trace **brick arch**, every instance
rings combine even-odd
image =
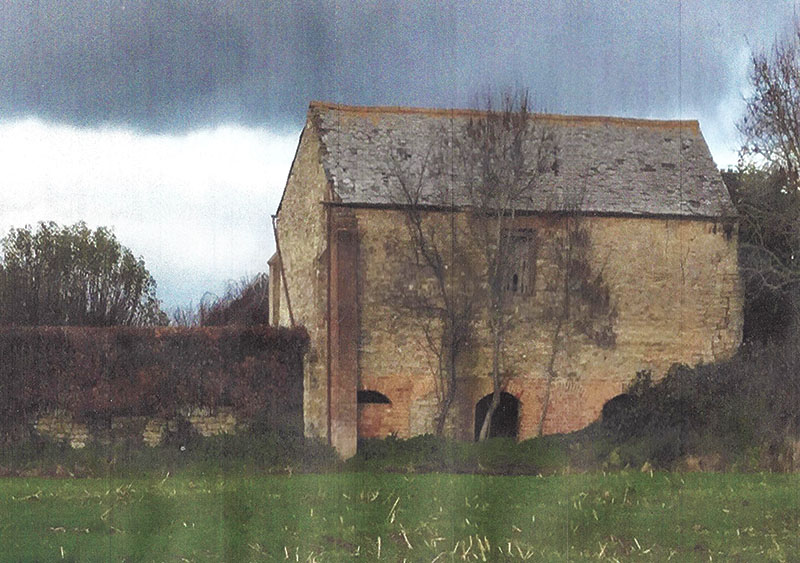
[[[357,427],[357,434],[359,438],[383,438],[397,431],[392,424],[393,405],[390,397],[376,390],[370,389],[362,389],[357,392],[357,408],[358,412]]]
[[[380,392],[373,390],[359,390],[357,393],[357,404],[391,404],[392,402],[387,396]]]
[[[501,392],[500,403],[494,413],[492,420],[489,437],[510,437],[517,438],[519,434],[521,407],[521,403],[519,399],[510,393],[505,392]],[[493,393],[489,393],[479,400],[475,406],[475,439],[477,440],[485,417],[492,399]]]

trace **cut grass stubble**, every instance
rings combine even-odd
[[[695,474],[620,472],[608,474],[506,477],[436,474],[418,475],[353,473],[314,475],[242,477],[227,475],[212,477],[167,476],[149,480],[93,479],[58,480],[11,478],[0,480],[0,560],[144,561],[377,561],[503,561],[650,560],[655,561],[790,560],[800,552],[799,476],[770,474]]]

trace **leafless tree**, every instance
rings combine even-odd
[[[402,149],[390,155],[391,168],[395,186],[392,197],[404,216],[406,238],[396,242],[394,252],[405,256],[400,260],[406,267],[403,274],[395,279],[395,289],[389,294],[392,303],[401,307],[424,336],[424,343],[435,359],[436,386],[438,409],[435,422],[436,435],[443,434],[449,413],[455,399],[459,374],[459,360],[472,338],[476,314],[474,301],[476,279],[471,269],[471,261],[465,254],[465,233],[454,202],[447,162],[446,134],[443,130],[433,137],[431,145],[420,163],[412,163]],[[432,213],[425,199],[438,202],[438,210]]]
[[[745,333],[757,336],[762,332],[772,336],[776,314],[762,319],[764,311],[773,310],[778,315],[789,307],[797,309],[800,280],[800,178],[800,22],[794,21],[789,34],[778,40],[769,50],[752,53],[750,79],[754,93],[747,99],[746,113],[737,126],[745,139],[740,154],[739,171],[723,174],[740,216],[740,265],[744,276],[746,296],[745,313]],[[788,324],[785,318],[777,324]]]
[[[268,289],[269,283],[268,274],[260,273],[252,277],[244,277],[237,281],[228,282],[225,294],[219,297],[209,292],[205,294],[196,308],[192,306],[176,308],[172,315],[172,324],[180,326],[193,326],[252,325],[269,324],[269,294]]]
[[[520,213],[542,209],[543,184],[558,172],[558,142],[551,127],[530,111],[528,92],[505,94],[498,99],[487,96],[484,107],[463,122],[441,131],[422,159],[411,159],[402,147],[389,157],[395,185],[395,202],[404,215],[407,231],[406,248],[397,248],[395,252],[408,254],[403,263],[412,264],[398,280],[391,298],[409,312],[425,336],[426,343],[437,359],[441,392],[437,431],[441,433],[456,392],[461,355],[475,338],[479,324],[486,327],[491,343],[492,398],[478,435],[479,441],[490,437],[492,419],[514,366],[505,365],[506,337],[516,318],[508,299],[527,282],[520,278],[519,262],[522,252],[531,268],[535,268],[537,236],[520,227]],[[552,381],[558,376],[557,359],[564,353],[566,339],[577,332],[589,337],[596,344],[613,345],[613,308],[602,276],[591,267],[589,235],[580,218],[580,203],[562,195],[563,201],[549,202],[553,212],[562,215],[561,228],[548,233],[546,257],[552,287],[538,322],[552,330],[547,369],[547,383],[539,430],[544,426]]]
[[[464,137],[456,140],[456,152],[466,188],[466,198],[472,225],[471,231],[483,253],[487,294],[485,316],[491,336],[493,395],[479,434],[479,440],[485,440],[489,435],[493,414],[499,405],[504,385],[503,349],[511,318],[506,307],[510,279],[514,265],[515,222],[518,211],[535,208],[535,200],[540,183],[557,165],[557,144],[553,131],[548,127],[539,123],[530,109],[528,91],[501,94],[499,104],[491,94],[487,95],[482,111],[469,120]]]
[[[171,315],[170,324],[174,326],[187,327],[194,327],[199,325],[199,312],[198,307],[196,307],[190,302],[187,306],[179,306],[174,309]]]
[[[746,141],[742,151],[743,157],[756,156],[756,162],[762,160],[771,167],[783,173],[792,189],[798,189],[800,177],[800,22],[795,22],[791,34],[775,43],[771,50],[752,54],[750,79],[754,94],[747,100],[746,114],[738,125]]]
[[[581,213],[584,197],[582,189],[573,189],[565,198],[561,206],[562,216],[559,229],[548,237],[550,242],[549,257],[553,264],[552,277],[554,289],[547,298],[549,306],[544,309],[544,320],[551,328],[551,338],[546,370],[546,384],[536,434],[542,436],[550,405],[552,386],[559,373],[557,366],[558,358],[567,352],[569,339],[580,338],[598,347],[607,348],[615,346],[616,338],[613,328],[616,317],[616,310],[611,300],[610,291],[592,255],[591,234]]]
[[[252,325],[269,324],[269,283],[268,274],[260,273],[249,278],[244,276],[237,282],[229,282],[225,295],[210,302],[201,302],[199,309],[200,325],[205,326],[240,325]]]

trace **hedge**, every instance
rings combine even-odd
[[[174,417],[186,406],[232,407],[244,418],[260,417],[261,423],[302,431],[302,361],[309,340],[305,330],[265,327],[174,327],[143,328],[139,327],[88,328],[84,327],[0,327],[0,434],[7,440],[31,427],[38,414],[56,409],[68,410],[77,420],[93,420],[135,415]]]

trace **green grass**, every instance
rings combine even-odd
[[[622,472],[607,474],[505,477],[437,474],[415,475],[356,473],[243,477],[168,477],[151,480],[0,478],[0,561],[345,561],[503,561],[507,560],[552,561],[792,561],[800,558],[800,476],[772,474],[690,474]]]

